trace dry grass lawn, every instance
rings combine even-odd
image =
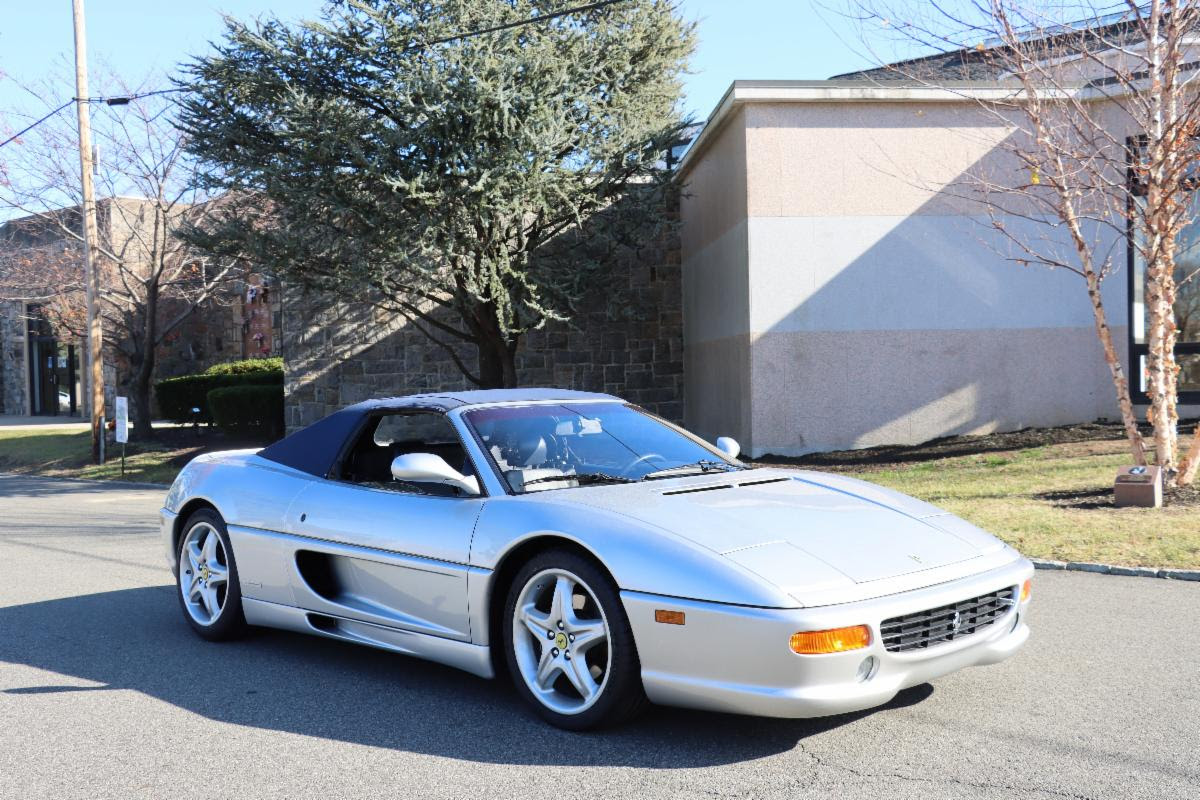
[[[75,432],[58,429],[17,428],[9,429],[0,428],[0,472],[92,479],[111,479],[155,483],[170,483],[185,463],[197,452],[197,448],[171,448],[159,445],[129,444],[127,448],[124,477],[121,473],[119,445],[109,449],[107,464],[101,465],[90,464],[90,431]]]

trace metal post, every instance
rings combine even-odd
[[[92,148],[89,113],[85,23],[83,0],[73,0],[76,79],[76,100],[78,121],[82,200],[82,214],[86,278],[86,297],[89,347],[88,357],[91,394],[92,451],[94,462],[104,463],[104,433],[105,397],[103,371],[103,340],[101,315],[98,306],[100,288],[97,244],[98,240],[92,166]]]

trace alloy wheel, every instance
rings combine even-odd
[[[198,522],[188,531],[181,548],[179,585],[187,611],[195,622],[204,626],[212,625],[220,616],[224,608],[228,590],[229,564],[224,545],[217,530],[207,522]]]
[[[564,569],[546,569],[532,576],[521,590],[513,611],[512,637],[517,666],[523,680],[537,700],[553,712],[570,715],[578,714],[590,708],[601,696],[606,686],[611,666],[610,631],[603,609],[592,590],[577,576]]]

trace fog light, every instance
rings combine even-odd
[[[1031,593],[1031,586],[1032,580],[1028,578],[1022,585],[1020,596],[1020,602],[1023,603],[1030,599]]]
[[[848,651],[868,647],[872,641],[869,627],[865,625],[852,626],[818,631],[798,632],[790,637],[790,647],[796,654],[824,654]]]
[[[865,682],[871,679],[874,675],[878,666],[878,659],[873,656],[869,656],[863,660],[858,669],[856,678],[860,682]]]

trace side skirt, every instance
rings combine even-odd
[[[318,635],[378,648],[448,665],[488,679],[495,676],[488,647],[304,610],[294,607],[244,597],[242,601],[247,624],[262,626]]]

